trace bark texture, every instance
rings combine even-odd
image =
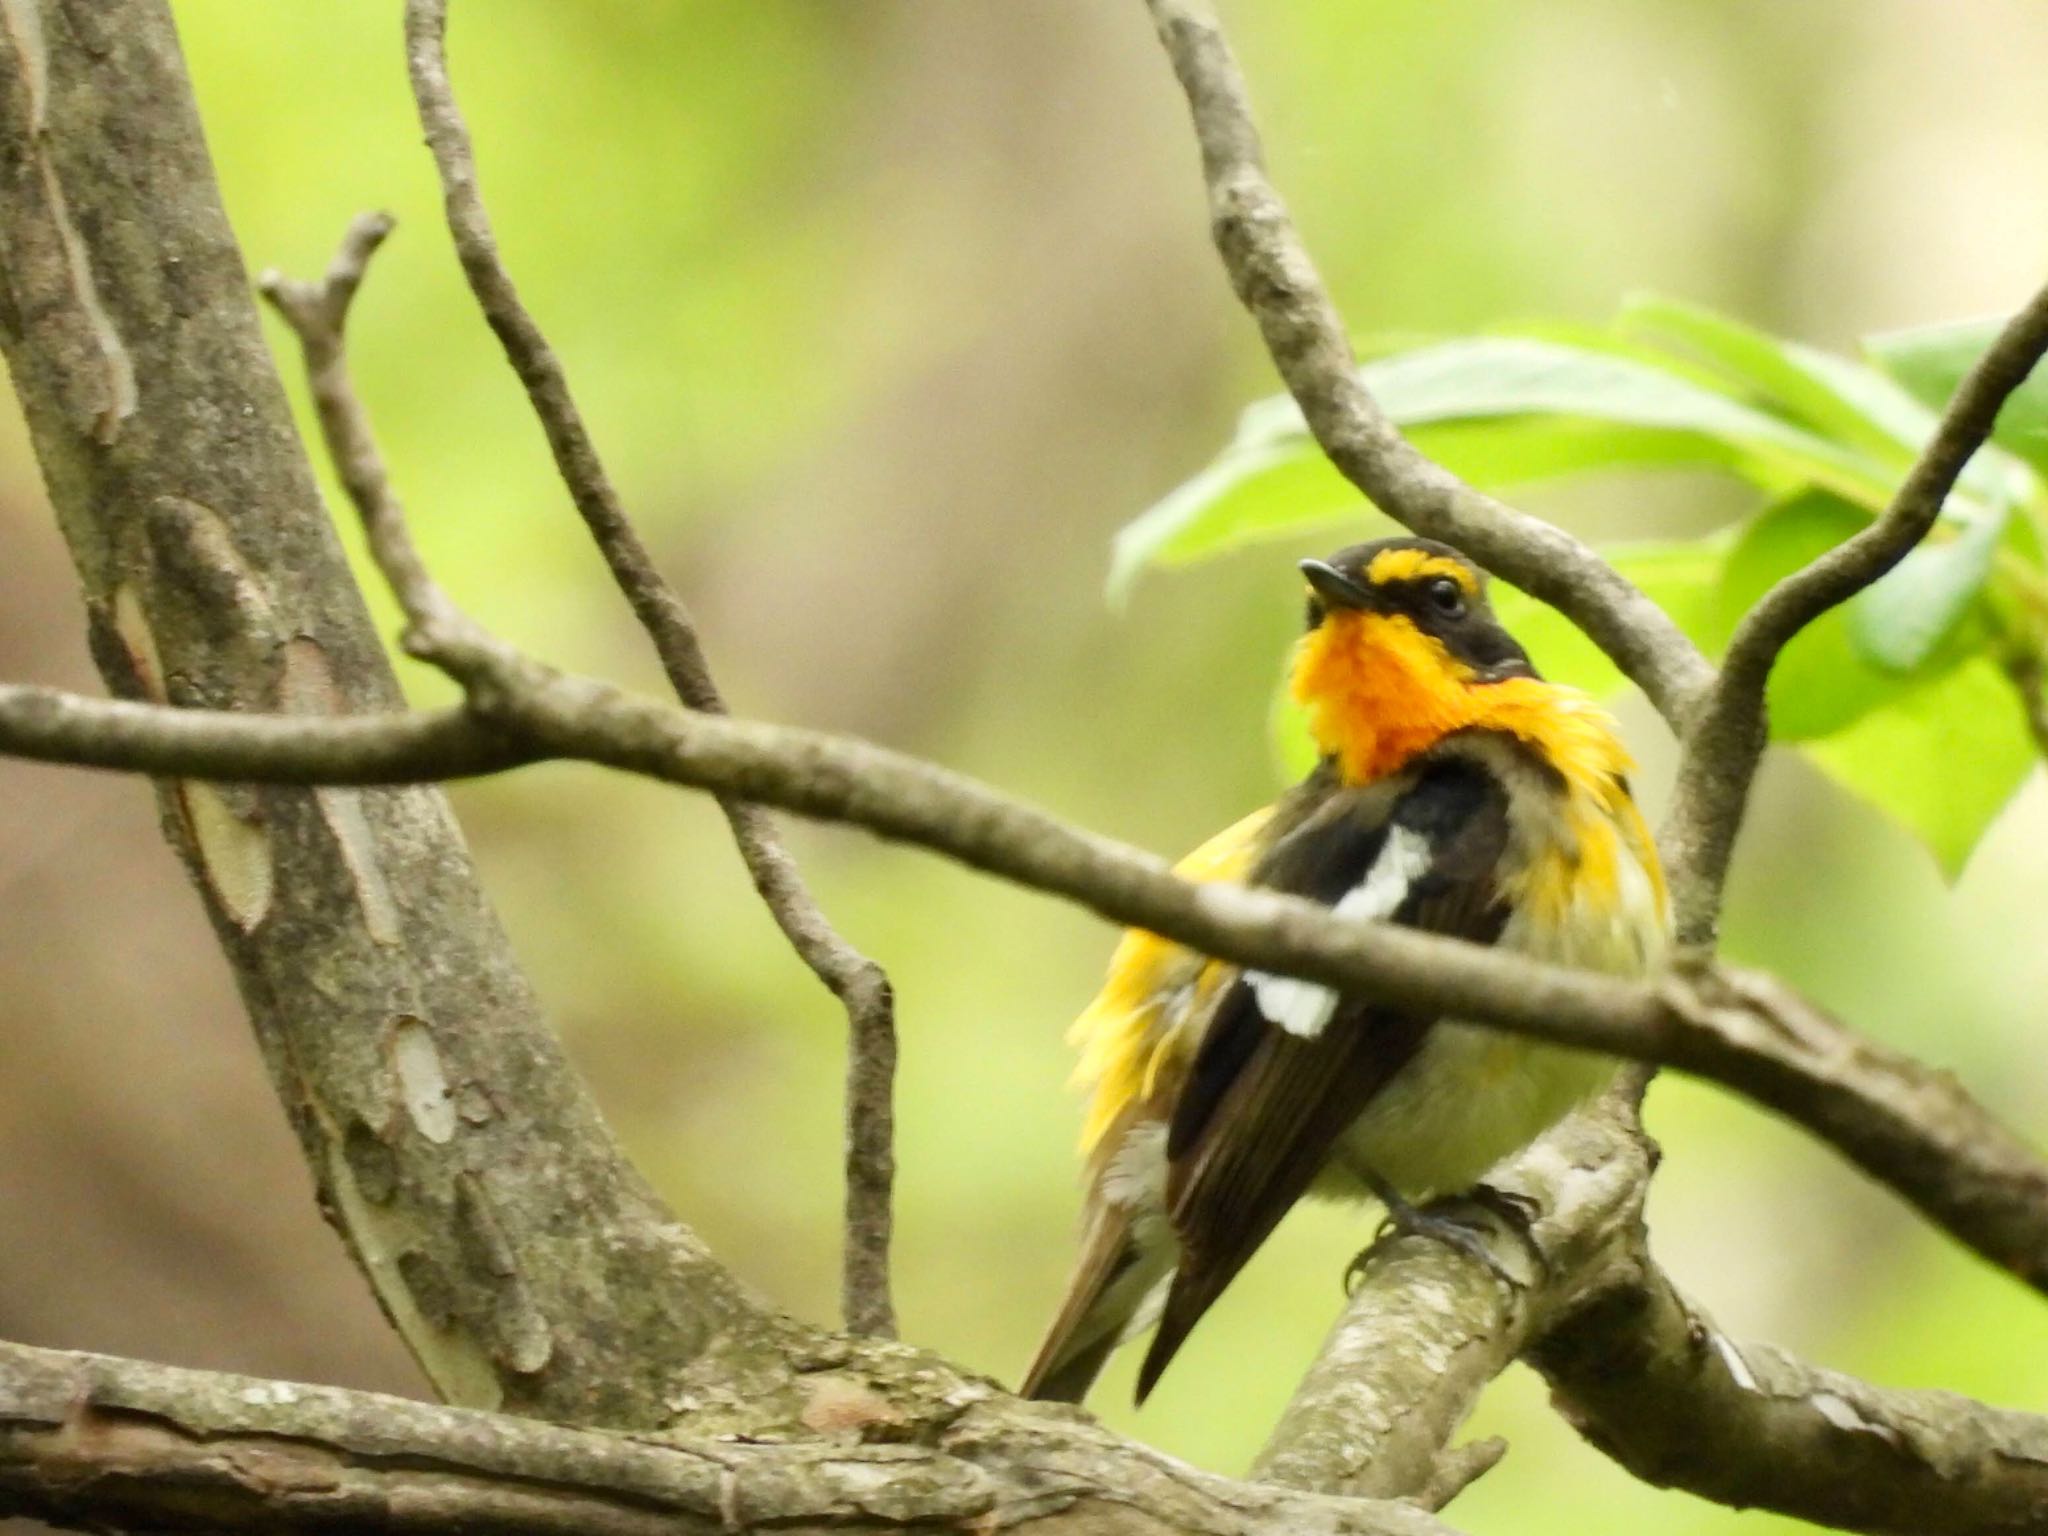
[[[747,1299],[625,1164],[549,1031],[478,884],[457,829],[437,791],[261,788],[178,781],[161,785],[165,827],[203,894],[329,1215],[436,1388],[451,1400],[582,1422],[655,1425],[707,1355],[728,1381],[783,1374],[771,1346],[784,1326]],[[0,15],[0,339],[84,593],[98,664],[115,693],[181,705],[321,714],[391,709],[400,696],[316,491],[259,327],[242,261],[221,207],[168,11],[160,0],[4,0]]]
[[[1120,1440],[1075,1411],[1020,1405],[983,1383],[953,1381],[930,1436],[916,1437],[883,1399],[830,1371],[813,1377],[803,1443],[775,1443],[702,1435],[667,1442],[547,1425],[379,1396],[0,1344],[0,1514],[21,1513],[93,1529],[232,1532],[473,1532],[504,1536],[623,1536],[772,1529],[783,1532],[1022,1531],[1080,1536],[1454,1536],[1435,1520],[1407,1505],[1337,1499],[1221,1480]]]
[[[912,760],[817,734],[659,708],[511,653],[440,605],[377,469],[370,528],[412,618],[415,645],[468,685],[466,711],[409,720],[311,483],[219,205],[164,0],[0,0],[0,336],[80,575],[99,661],[122,707],[0,687],[0,748],[167,773],[164,824],[204,896],[329,1216],[450,1407],[0,1344],[0,1513],[136,1530],[592,1532],[911,1529],[1442,1535],[1414,1504],[1327,1497],[1328,1489],[1440,1503],[1499,1456],[1497,1446],[1444,1449],[1483,1384],[1519,1352],[1544,1370],[1587,1437],[1646,1478],[1874,1531],[2005,1532],[2048,1526],[2048,1422],[1933,1393],[1891,1393],[1719,1335],[1650,1261],[1639,1206],[1653,1154],[1625,1112],[1573,1121],[1527,1151],[1506,1183],[1532,1206],[1549,1268],[1516,1287],[1440,1244],[1388,1244],[1269,1447],[1260,1484],[1212,1478],[1108,1433],[1079,1411],[1020,1402],[930,1355],[885,1341],[837,1338],[776,1316],[721,1270],[621,1159],[510,957],[439,794],[377,779],[571,756],[902,836],[1236,960],[1702,1071],[1806,1123],[1990,1257],[2048,1289],[2048,1177],[2038,1156],[1936,1075],[1861,1041],[1765,980],[1693,965],[1646,989],[1359,927],[1255,891],[1182,886],[1160,864]],[[1670,621],[1579,547],[1456,484],[1401,442],[1357,386],[1340,325],[1261,168],[1240,80],[1212,20],[1189,0],[1148,0],[1194,107],[1223,257],[1331,457],[1405,516],[1527,565],[1681,718],[1711,675]],[[2048,342],[2048,299],[2004,340],[2006,389]],[[1987,395],[1946,441],[1957,465],[1996,409]],[[318,757],[345,782],[292,785]],[[887,1321],[881,1290],[866,1288],[870,1326]]]
[[[1475,1447],[1448,1448],[1483,1392],[1639,1232],[1642,1194],[1656,1153],[1637,1123],[1633,1092],[1618,1090],[1587,1111],[1567,1118],[1490,1179],[1490,1184],[1533,1213],[1528,1234],[1547,1262],[1538,1275],[1527,1244],[1503,1228],[1490,1248],[1504,1269],[1526,1282],[1518,1287],[1439,1241],[1405,1236],[1377,1244],[1364,1263],[1350,1300],[1254,1466],[1254,1475],[1292,1486],[1367,1497],[1406,1497],[1457,1476]]]
[[[1807,1363],[1772,1345],[1734,1341],[1682,1296],[1639,1241],[1581,1305],[1536,1341],[1525,1357],[1551,1383],[1555,1405],[1589,1442],[1647,1483],[1679,1488],[1735,1508],[1769,1508],[1834,1528],[1902,1536],[2009,1536],[2048,1529],[2048,1418],[1976,1404],[1946,1391],[1888,1389]]]

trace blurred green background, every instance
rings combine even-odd
[[[628,501],[692,606],[737,711],[854,732],[928,756],[1138,844],[1175,854],[1275,791],[1264,715],[1299,605],[1287,547],[1146,578],[1122,614],[1101,599],[1114,530],[1206,459],[1272,376],[1209,251],[1184,113],[1135,0],[748,0],[743,4],[498,0],[456,7],[453,60],[506,257],[559,349]],[[2048,12],[2026,0],[1551,0],[1543,5],[1295,0],[1228,6],[1284,188],[1355,329],[1452,331],[1531,316],[1601,321],[1625,291],[1654,287],[1814,342],[2013,307],[2048,270]],[[420,1384],[319,1221],[206,929],[133,782],[0,763],[0,1335],[414,1392]],[[734,1268],[797,1314],[829,1320],[836,1286],[841,1019],[764,918],[707,804],[588,770],[550,767],[456,791],[456,804],[516,941],[611,1118],[662,1190]],[[478,617],[545,656],[653,689],[659,677],[566,505],[514,381],[462,289],[405,89],[395,2],[176,0],[200,100],[249,266],[311,273],[356,210],[387,206],[401,224],[356,313],[359,377],[430,559]],[[1113,935],[1092,917],[851,832],[799,827],[794,843],[831,913],[895,978],[903,1032],[898,1290],[906,1335],[1006,1380],[1023,1364],[1065,1277],[1076,1205],[1064,1027],[1097,981]],[[1719,1093],[1666,1079],[1649,1112],[1668,1153],[1651,1208],[1660,1256],[1726,1328],[1880,1380],[2048,1410],[2048,1312],[1801,1137]],[[1773,757],[1740,855],[1727,940],[1882,1038],[1951,1068],[2021,1129],[2048,1114],[2048,1077],[2034,1052],[2048,986],[2048,796],[2035,776],[1951,889],[1920,847],[1797,762]],[[1129,1412],[1126,1359],[1095,1405],[1113,1422],[1209,1468],[1243,1468],[1333,1317],[1359,1217],[1316,1210],[1293,1218],[1213,1313],[1145,1413]],[[1573,1437],[1520,1370],[1493,1391],[1472,1430],[1509,1436],[1511,1456],[1451,1511],[1479,1534],[1647,1528],[1676,1535],[1804,1529],[1638,1486]],[[92,686],[71,582],[16,423],[0,449],[0,676]],[[1725,486],[1673,477],[1547,489],[1530,504],[1599,538],[1695,530],[1730,509]],[[1671,756],[1653,716],[1623,707],[1656,800]]]

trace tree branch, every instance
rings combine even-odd
[[[1864,590],[1900,563],[1932,530],[1963,468],[1988,438],[2006,401],[2048,353],[2048,288],[2044,288],[2008,322],[1958,386],[1933,434],[1880,518],[1813,562],[1779,581],[1744,617],[1730,641],[1720,674],[1681,733],[1683,749],[1670,816],[1661,838],[1671,872],[1680,940],[1694,945],[1711,944],[1735,841],[1767,739],[1765,700],[1768,678],[1785,646],[1812,621]]]
[[[561,1050],[491,911],[445,803],[431,791],[294,790],[166,773],[159,788],[166,830],[203,898],[326,1215],[428,1377],[451,1399],[586,1422],[664,1424],[679,1381],[700,1379],[776,1412],[790,1372],[782,1354],[801,1332],[736,1284],[627,1165]],[[443,716],[387,728],[342,718],[397,709],[400,697],[297,438],[220,201],[164,0],[95,0],[95,4],[0,6],[0,343],[86,603],[95,659],[113,692],[234,722],[259,714],[266,748],[302,754],[319,733],[365,776],[370,756],[419,778],[424,754],[465,771],[512,759],[502,737]],[[46,753],[84,723],[50,695],[9,694],[13,721]],[[88,739],[96,752],[122,754],[138,706],[102,704]],[[204,758],[192,719],[160,728]]]
[[[1676,725],[1712,676],[1712,669],[1692,642],[1657,605],[1580,541],[1463,483],[1413,448],[1386,416],[1363,383],[1341,319],[1266,170],[1242,74],[1207,0],[1146,0],[1190,106],[1207,185],[1213,235],[1233,287],[1258,325],[1272,359],[1317,441],[1337,469],[1380,508],[1415,532],[1452,543],[1524,590],[1565,612],[1636,682],[1665,717]]]
[[[1950,1393],[1888,1390],[1810,1365],[1768,1345],[1736,1345],[1682,1297],[1649,1256],[1641,1209],[1655,1152],[1636,1126],[1626,1090],[1563,1123],[1488,1181],[1537,1203],[1536,1237],[1551,1263],[1544,1279],[1512,1297],[1492,1272],[1445,1245],[1402,1238],[1379,1246],[1361,1286],[1260,1459],[1262,1474],[1293,1485],[1384,1497],[1429,1489],[1443,1463],[1464,1471],[1471,1447],[1440,1453],[1485,1384],[1518,1356],[1546,1375],[1561,1411],[1594,1446],[1642,1479],[1739,1508],[1764,1508],[1848,1530],[1931,1536],[1979,1536],[2037,1530],[2048,1504],[2048,1418],[1993,1408]],[[1513,1261],[1516,1244],[1495,1251]]]
[[[2004,1536],[2040,1530],[2048,1512],[2048,1418],[1989,1407],[1947,1392],[1890,1390],[1808,1364],[1770,1345],[1734,1343],[1682,1296],[1650,1257],[1638,1218],[1629,1250],[1607,1268],[1591,1294],[1540,1334],[1525,1356],[1550,1382],[1558,1408],[1592,1444],[1640,1478],[1739,1508],[1764,1508],[1845,1530],[1912,1536]]]
[[[346,325],[350,307],[367,272],[367,264],[395,226],[389,214],[362,214],[352,221],[322,281],[308,283],[288,279],[272,268],[259,279],[259,290],[290,326],[302,346],[311,397],[331,461],[362,522],[373,559],[407,618],[407,650],[446,665],[445,642],[468,625],[430,572],[415,545],[365,411],[351,384],[346,355]]]
[[[1632,1094],[1617,1090],[1596,1108],[1564,1120],[1487,1182],[1537,1211],[1530,1235],[1547,1260],[1547,1271],[1514,1292],[1495,1274],[1444,1244],[1423,1238],[1393,1237],[1374,1246],[1357,1288],[1254,1466],[1254,1475],[1292,1486],[1369,1497],[1407,1497],[1433,1489],[1447,1462],[1460,1473],[1469,1448],[1445,1450],[1484,1390],[1607,1263],[1636,1221],[1654,1153],[1635,1126]],[[1493,1246],[1503,1265],[1528,1268],[1524,1245],[1509,1238]]]
[[[1339,918],[1320,905],[1261,889],[1181,881],[1159,858],[1081,829],[940,767],[867,743],[793,727],[701,715],[633,697],[598,681],[556,674],[490,641],[466,664],[479,669],[488,724],[429,717],[431,734],[405,716],[345,724],[349,776],[374,781],[379,764],[416,773],[426,766],[423,733],[461,767],[489,767],[491,751],[518,762],[549,758],[591,761],[670,783],[762,801],[813,819],[859,824],[1239,964],[1306,977],[1391,1004],[1466,1018],[1546,1040],[1679,1068],[1737,1090],[1819,1136],[1968,1246],[2033,1286],[2048,1291],[2048,1165],[1948,1077],[1863,1039],[1767,977],[1709,964],[1686,967],[1646,985],[1406,929]],[[293,782],[323,781],[330,768],[305,722],[115,705],[32,690],[0,690],[0,751],[145,771]]]
[[[706,1435],[670,1441],[575,1429],[361,1393],[0,1344],[0,1516],[17,1514],[87,1529],[272,1533],[365,1532],[428,1536],[458,1530],[501,1536],[729,1536],[742,1531],[883,1532],[953,1528],[1140,1536],[1171,1530],[1211,1536],[1454,1536],[1412,1507],[1327,1498],[1207,1476],[1112,1435],[1078,1413],[1015,1401],[978,1384],[956,1384],[930,1443],[889,1443],[901,1427],[858,1377],[830,1371],[810,1377],[809,1413],[820,1438],[791,1444]]]
[[[230,782],[341,786],[389,786],[433,783],[491,774],[544,759],[545,753],[513,739],[465,709],[344,716],[268,715],[172,708],[121,700],[98,699],[48,688],[0,683],[0,754],[54,764]]]
[[[468,129],[454,96],[445,54],[447,0],[409,0],[406,13],[407,58],[418,114],[443,187],[447,223],[471,290],[529,396],[565,484],[620,590],[648,635],[679,699],[689,708],[717,714],[727,711],[687,608],[656,566],[628,516],[574,402],[558,357],[523,304],[500,254],[481,195]],[[757,806],[723,797],[719,802],[756,890],[795,952],[842,1004],[850,1026],[846,1098],[845,1209],[842,1310],[847,1328],[863,1334],[895,1335],[889,1268],[894,1171],[893,1087],[897,1058],[893,992],[884,970],[845,940],[823,914],[769,816]]]

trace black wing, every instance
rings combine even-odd
[[[1143,1399],[1194,1325],[1309,1185],[1343,1133],[1421,1044],[1432,1019],[1323,996],[1331,1011],[1317,1029],[1291,1033],[1268,1015],[1279,1011],[1301,1029],[1306,1021],[1275,1001],[1302,1003],[1313,992],[1247,972],[1219,997],[1169,1126],[1167,1196],[1182,1255],[1157,1332],[1140,1373],[1138,1396]],[[1428,764],[1408,784],[1340,792],[1328,806],[1274,848],[1252,881],[1336,905],[1371,908],[1401,924],[1487,943],[1497,938],[1507,914],[1494,877],[1507,836],[1507,792],[1495,777],[1467,759]]]

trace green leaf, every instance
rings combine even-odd
[[[1907,684],[1896,673],[1873,666],[1857,650],[1845,615],[1839,608],[1819,617],[1785,647],[1770,677],[1767,696],[1772,739],[1795,742],[1836,732],[1897,696]],[[1867,526],[1870,519],[1862,509],[1824,491],[1810,489],[1767,508],[1744,525],[1725,567],[1718,603],[1722,646],[1739,618],[1775,584]]]
[[[1362,375],[1390,417],[1422,451],[1473,483],[1488,489],[1610,467],[1721,467],[1777,492],[1815,482],[1874,508],[1887,498],[1893,474],[1890,467],[1697,382],[1688,369],[1659,367],[1635,357],[1531,337],[1494,337],[1437,344],[1381,358],[1364,366]],[[1231,442],[1213,463],[1124,528],[1115,543],[1108,590],[1120,598],[1147,565],[1196,559],[1255,540],[1280,537],[1355,514],[1361,501],[1321,459],[1292,401],[1280,396],[1248,407]]]
[[[1907,827],[1930,849],[1947,879],[1956,879],[1981,837],[2038,760],[2010,685],[1992,662],[1980,656],[1906,689],[1886,707],[1869,713],[1842,732],[1805,744],[1800,750],[1829,777]]]
[[[1730,529],[1700,539],[1618,545],[1603,549],[1604,557],[1662,607],[1695,642],[1712,652],[1721,645],[1719,595],[1723,566],[1736,539]],[[1619,691],[1626,681],[1605,654],[1559,611],[1502,582],[1492,584],[1493,606],[1505,626],[1519,639],[1542,675],[1603,699]]]
[[[1880,667],[1906,673],[1924,664],[1957,628],[1983,589],[2011,514],[2009,507],[1974,514],[1960,531],[1947,538],[1941,528],[1892,570],[1848,604],[1849,634],[1860,655]]]
[[[1649,334],[1685,346],[1736,382],[1823,436],[1854,446],[1876,458],[1904,466],[1915,435],[1900,436],[1899,402],[1927,419],[1918,428],[1922,436],[1933,422],[1910,397],[1887,398],[1851,380],[1833,365],[1844,360],[1783,340],[1702,307],[1643,293],[1624,300],[1619,323],[1629,331]],[[1876,384],[1891,388],[1880,376],[1868,375]]]
[[[1775,475],[1834,486],[1852,495],[1882,488],[1887,479],[1882,469],[1855,453],[1671,370],[1635,359],[1528,337],[1500,337],[1454,342],[1384,359],[1365,369],[1366,381],[1394,421],[1401,426],[1448,420],[1535,416],[1574,417],[1615,426],[1658,429],[1677,436],[1704,439],[1734,453],[1737,463],[1762,466]],[[1696,444],[1684,462],[1697,462],[1701,448]]]
[[[1995,319],[1918,327],[1866,337],[1863,346],[1874,362],[1932,412],[1943,411],[1961,381],[2001,329],[2004,321]],[[1993,441],[2030,464],[2035,471],[2048,476],[2048,370],[2039,369],[2009,397],[1993,433]]]
[[[1107,590],[1111,603],[1121,603],[1147,565],[1187,563],[1247,543],[1277,538],[1339,520],[1355,521],[1368,504],[1306,438],[1245,444],[1242,435],[1210,466],[1121,529],[1113,543]]]
[[[1682,344],[1721,368],[1724,374],[1826,437],[1856,449],[1887,468],[1888,480],[1895,484],[1937,428],[1937,413],[1894,379],[1857,360],[1776,337],[1703,308],[1651,296],[1638,296],[1624,303],[1621,325]],[[1961,489],[1989,505],[2028,497],[2033,488],[2002,455],[1980,454],[1964,469]],[[1884,503],[1857,496],[1874,511]],[[1946,392],[1933,405],[1946,405]]]

